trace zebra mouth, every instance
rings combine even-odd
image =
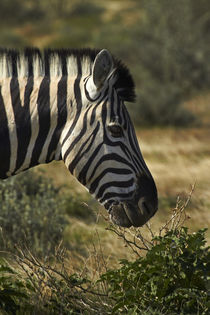
[[[119,201],[109,200],[105,205],[105,207],[108,211],[110,215],[112,222],[122,227],[129,227],[133,226],[136,227],[140,227],[144,225],[156,212],[158,208],[157,190],[153,179],[142,175],[138,180],[137,187],[131,199],[127,200]]]
[[[140,206],[132,204],[131,202],[124,202],[116,205],[112,205],[110,209],[109,210],[110,217],[113,223],[119,226],[128,228],[132,226],[136,227],[140,227],[144,225],[151,217],[152,216],[150,212],[145,203],[142,202]]]
[[[114,205],[109,209],[109,213],[111,221],[115,224],[122,227],[126,227],[128,228],[132,226],[133,225],[126,212],[124,208],[122,203],[116,205]]]

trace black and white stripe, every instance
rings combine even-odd
[[[108,51],[82,50],[47,50],[42,54],[39,50],[27,49],[22,52],[6,50],[0,50],[0,178],[6,178],[39,164],[62,159],[71,173],[87,188],[94,197],[104,204],[114,218],[114,206],[137,199],[137,192],[140,188],[140,178],[147,178],[149,182],[145,186],[145,194],[154,206],[145,220],[152,216],[157,209],[157,194],[154,182],[141,154],[131,120],[123,101],[133,101],[135,97],[133,80],[127,68],[119,61],[111,56]],[[116,218],[116,211],[114,221],[120,225],[127,225]],[[133,225],[132,219],[127,215]]]

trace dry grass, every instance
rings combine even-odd
[[[168,207],[174,199],[174,207],[177,196],[184,197],[190,192],[190,187],[195,184],[195,190],[188,210],[191,217],[189,225],[193,230],[203,227],[208,227],[210,223],[209,209],[210,205],[210,178],[209,174],[210,164],[210,149],[209,145],[210,133],[210,129],[188,129],[182,130],[176,129],[169,129],[161,130],[156,129],[149,131],[145,131],[139,132],[139,139],[141,133],[141,148],[149,167],[156,181],[160,198],[168,202]],[[162,210],[160,206],[159,213],[155,216],[162,219],[161,212],[164,217],[170,210],[170,208]]]
[[[184,103],[183,105],[188,109],[197,117],[201,120],[202,124],[207,125],[205,126],[210,126],[210,95],[209,91],[205,91],[207,92],[200,95],[195,96],[191,99],[185,102]]]

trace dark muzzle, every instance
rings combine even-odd
[[[157,190],[152,176],[148,177],[147,175],[143,175],[139,177],[136,190],[134,195],[132,199],[128,201],[123,201],[113,205],[109,209],[109,213],[112,221],[116,224],[123,227],[128,227],[132,226],[137,227],[143,226],[156,212],[158,208],[158,203]]]

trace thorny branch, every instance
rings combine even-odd
[[[122,238],[126,245],[130,247],[135,254],[140,257],[141,256],[138,251],[139,250],[148,250],[148,247],[146,246],[142,247],[137,244],[136,239],[140,238],[140,236],[139,235],[134,237],[133,241],[128,239],[126,233],[126,232],[123,228],[123,230],[120,228],[116,228],[115,226],[111,225],[111,226],[106,228],[106,230],[110,231],[114,233],[119,237]]]
[[[188,220],[190,217],[186,215],[186,211],[185,211],[192,197],[192,195],[195,189],[195,184],[193,184],[187,198],[183,204],[181,204],[181,201],[179,197],[177,199],[176,206],[173,210],[173,213],[170,219],[161,227],[159,231],[159,235],[161,236],[161,234],[165,229],[165,231],[170,230],[174,230],[183,225],[187,218]]]
[[[63,272],[59,271],[57,268],[50,265],[44,265],[41,261],[34,257],[28,248],[25,248],[25,251],[19,248],[16,249],[19,251],[20,255],[15,255],[16,259],[16,261],[22,269],[27,272],[28,276],[29,275],[31,274],[29,272],[25,266],[29,267],[29,270],[33,271],[33,275],[34,273],[38,279],[44,283],[45,281],[45,276],[47,276],[47,280],[45,284],[48,285],[49,283],[48,284],[49,279],[52,281],[55,286],[57,286],[56,280],[54,279],[53,274],[58,276],[62,279],[72,288],[77,288],[86,293],[88,293],[100,296],[107,296],[107,294],[104,294],[93,291],[90,290],[85,288],[80,284],[78,284],[70,278],[66,269],[65,270],[65,267]]]

